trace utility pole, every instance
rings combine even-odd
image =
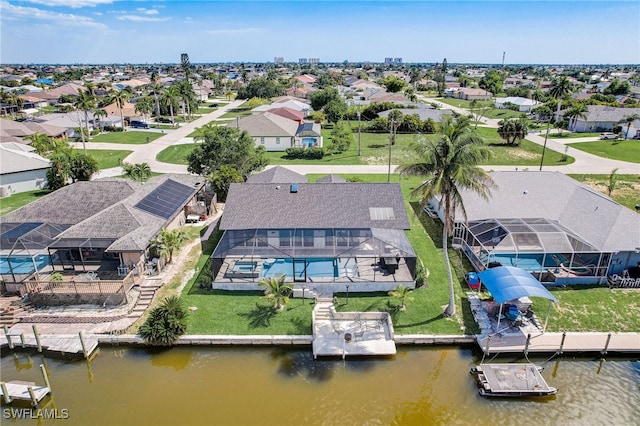
[[[360,106],[359,103],[357,107],[358,127],[358,156],[361,156],[361,117]]]
[[[392,118],[391,117],[390,124],[390,137],[389,142],[388,163],[388,177],[387,182],[390,182],[391,166],[391,150],[393,138],[394,123],[394,119]]]

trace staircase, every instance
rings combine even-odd
[[[11,296],[9,297],[3,297],[0,307],[0,327],[4,326],[9,327],[19,322],[22,317],[27,313],[33,310],[29,302],[25,302],[18,296]]]
[[[331,301],[326,303],[321,302],[316,305],[315,310],[315,320],[329,320],[333,319],[334,315],[333,316],[334,311],[332,299]]]
[[[147,284],[140,287],[140,294],[137,302],[135,306],[132,310],[126,317],[133,318],[137,318],[143,315],[146,310],[148,309],[152,302],[156,292],[161,286],[163,284],[157,284]]]

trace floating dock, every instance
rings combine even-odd
[[[523,363],[521,364],[482,364],[472,369],[471,374],[475,375],[477,379],[479,388],[479,393],[484,396],[493,397],[515,397],[548,396],[557,394],[557,389],[548,385],[540,373],[540,368],[532,363]]]
[[[39,386],[32,382],[28,382],[15,380],[7,382],[0,382],[0,393],[5,403],[10,405],[14,400],[23,401],[31,401],[32,406],[37,406],[40,402],[51,393],[51,389],[47,373],[43,363],[39,366],[45,382],[45,386]]]

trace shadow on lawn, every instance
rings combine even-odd
[[[276,316],[277,312],[272,304],[260,301],[256,303],[256,307],[252,310],[246,313],[239,314],[241,316],[246,317],[249,321],[250,328],[265,328],[271,326],[271,320]]]

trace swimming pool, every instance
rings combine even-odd
[[[37,255],[32,259],[28,256],[16,256],[0,258],[0,274],[11,274],[12,271],[15,274],[29,274],[34,272],[34,261],[38,270],[42,269],[50,263],[49,257],[45,255]],[[9,261],[11,262],[11,266],[9,266]]]
[[[235,272],[254,272],[257,266],[257,262],[253,261],[236,261],[233,266],[232,271]]]
[[[263,266],[260,275],[262,277],[276,277],[285,274],[287,279],[322,278],[336,278],[342,276],[342,271],[347,270],[351,271],[354,277],[356,275],[352,266],[356,264],[355,259],[348,258],[344,259],[324,258],[314,258],[300,259],[283,258],[275,259],[271,262],[263,261]],[[352,269],[348,268],[351,263]]]

